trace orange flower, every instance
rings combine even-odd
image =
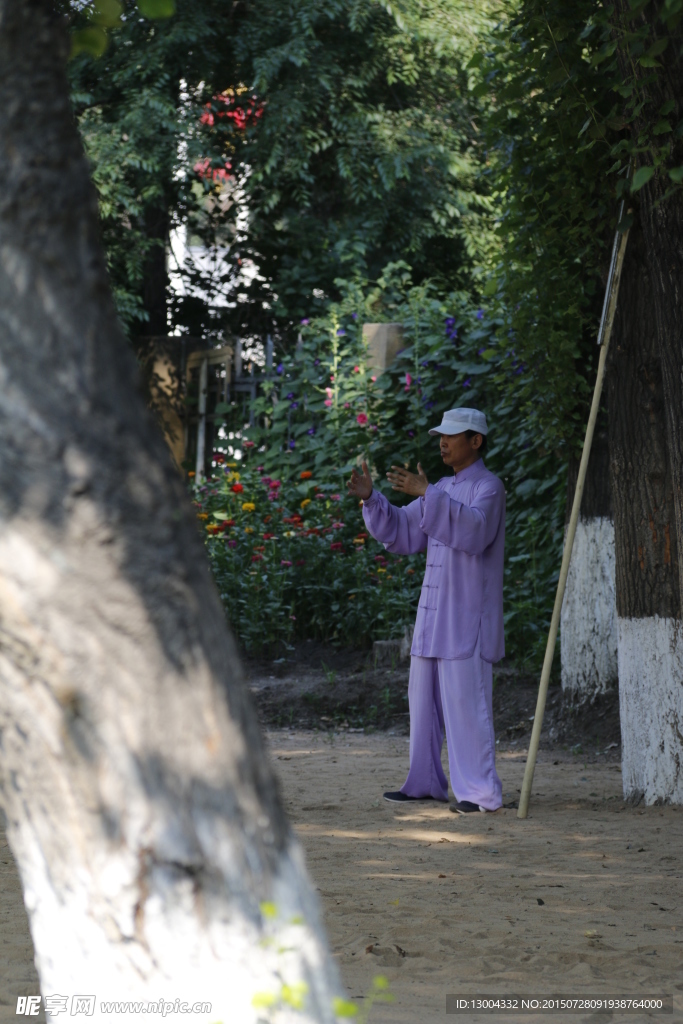
[[[187,474],[189,478],[193,478],[196,476],[196,472],[195,471],[191,471]]]
[[[300,474],[300,479],[304,480],[311,479],[313,475],[311,471],[302,471]]]

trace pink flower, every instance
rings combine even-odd
[[[333,403],[331,399],[327,399],[324,401],[324,405],[327,407],[331,407]]]
[[[336,501],[340,501],[341,499],[341,495],[339,494],[331,494],[330,496],[330,500]]]
[[[372,376],[371,379],[372,382],[376,382],[376,376]]]
[[[325,391],[328,398],[332,398],[333,394],[333,389],[329,387],[326,387]]]
[[[405,379],[405,386],[404,390],[409,391],[412,382],[412,378],[410,374],[406,372]]]
[[[356,420],[359,426],[366,426],[368,422],[368,417],[366,413],[361,412],[357,415]]]
[[[262,478],[261,476],[261,482],[266,485],[273,483],[271,478],[267,476],[263,476]]]
[[[360,372],[360,367],[358,366],[354,366],[353,371],[353,372],[358,373]]]
[[[281,485],[281,481],[279,480],[271,480],[269,484],[269,487],[271,491],[276,491]]]
[[[349,402],[345,402],[343,406],[345,409],[351,407]]]
[[[287,567],[291,567],[292,566],[292,562],[287,560],[282,560],[281,562],[281,566]]]
[[[270,502],[274,501],[278,497],[277,492],[270,492],[267,497]]]
[[[255,442],[246,440],[247,441],[243,441],[242,446],[245,448],[250,448],[255,446]]]

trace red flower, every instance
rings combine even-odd
[[[262,546],[255,546],[253,550],[258,552],[261,551],[265,551],[265,546],[261,545]]]
[[[306,560],[304,559],[298,559],[296,563],[297,566],[302,566],[306,564]]]
[[[254,554],[256,555],[252,555],[251,561],[253,562],[257,562],[258,561],[263,560],[263,556],[260,554]]]
[[[223,464],[225,460],[225,456],[222,454],[214,454],[213,459],[213,461],[217,464]]]
[[[271,533],[264,533],[263,535],[263,539],[266,540],[274,539],[276,535]]]
[[[341,542],[333,542],[330,546],[330,550],[333,551],[342,551],[343,549],[343,543]]]
[[[300,474],[300,479],[305,480],[310,479],[313,475],[311,471],[302,471]]]
[[[246,440],[242,442],[242,447],[246,448],[250,448],[255,446],[255,442],[247,440]]]
[[[367,425],[368,421],[368,417],[366,413],[362,412],[357,415],[356,420],[359,426],[363,426]]]
[[[240,483],[236,483],[232,485],[231,490],[234,493],[241,493],[245,490],[244,489],[243,485]]]

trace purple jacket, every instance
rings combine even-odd
[[[488,662],[496,662],[504,656],[503,602],[503,573],[505,510],[505,491],[502,481],[489,471],[481,459],[457,474],[428,486],[426,494],[402,508],[391,505],[385,496],[374,490],[363,506],[364,521],[369,532],[391,552],[410,555],[427,549],[427,564],[418,608],[411,654],[417,656],[450,659],[465,659],[472,656],[478,635],[481,631],[481,658]]]

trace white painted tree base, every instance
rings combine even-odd
[[[614,527],[611,519],[603,517],[578,521],[561,615],[561,679],[563,691],[577,697],[592,696],[604,692],[616,684],[618,675],[616,598],[615,593],[615,550]]]
[[[622,764],[624,799],[634,802],[644,799],[646,804],[665,803],[683,804],[683,624],[681,620],[655,617],[639,619],[618,618],[620,711],[622,738]]]

